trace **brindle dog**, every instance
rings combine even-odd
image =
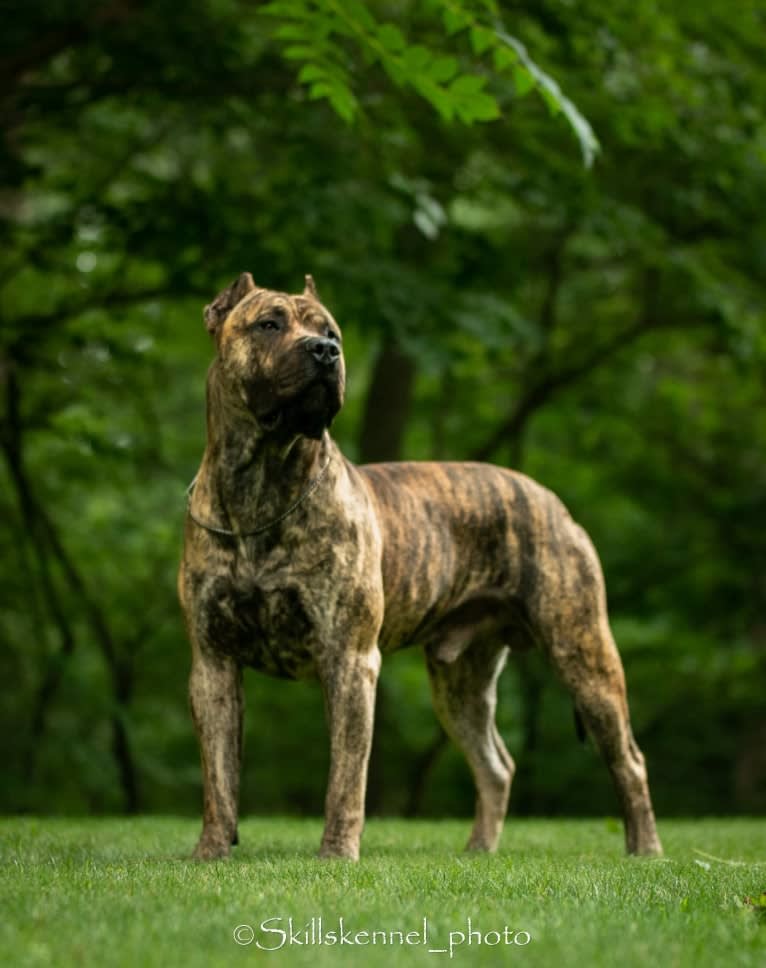
[[[191,708],[201,747],[204,788],[204,825],[194,856],[206,859],[226,856],[237,839],[238,789],[242,750],[242,667],[249,666],[282,678],[318,677],[325,699],[332,751],[321,856],[358,858],[380,655],[414,642],[424,647],[436,715],[468,760],[479,793],[469,849],[491,851],[498,846],[515,766],[495,726],[496,684],[509,650],[538,644],[571,694],[576,709],[610,769],[624,815],[627,851],[640,854],[660,854],[643,757],[631,733],[622,664],[609,628],[602,571],[591,541],[553,494],[520,473],[478,463],[392,463],[356,467],[345,459],[326,431],[343,402],[345,377],[340,331],[308,276],[302,296],[258,289],[246,272],[205,309],[205,321],[218,349],[207,382],[207,445],[189,502],[179,592],[192,645]]]

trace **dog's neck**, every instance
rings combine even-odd
[[[240,533],[246,533],[277,517],[299,497],[321,469],[329,453],[330,441],[327,434],[317,441],[298,434],[287,440],[263,432],[252,414],[242,402],[232,396],[217,375],[217,368],[214,362],[208,377],[207,392],[207,445],[195,492],[196,499],[213,523]]]

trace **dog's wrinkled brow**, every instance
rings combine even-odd
[[[259,319],[276,316],[285,319],[289,314],[287,307],[280,303],[273,302],[257,307],[257,311],[252,316]]]
[[[326,325],[330,325],[332,322],[331,317],[327,314],[315,311],[310,311],[305,313],[302,317],[304,323],[312,324],[317,326]]]
[[[277,299],[272,297],[265,299],[255,299],[244,308],[243,317],[244,321],[249,323],[269,315],[278,315],[285,317],[289,315],[289,309],[286,303],[286,299]]]

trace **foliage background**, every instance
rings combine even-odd
[[[766,808],[764,541],[766,530],[766,311],[766,143],[763,8],[755,2],[658,5],[650,0],[512,3],[321,0],[254,5],[235,0],[50,2],[2,7],[0,255],[0,676],[1,810],[62,812],[199,811],[198,752],[186,706],[187,649],[174,590],[185,491],[204,445],[204,376],[211,354],[200,307],[244,268],[262,285],[295,291],[308,270],[344,330],[351,387],[335,435],[351,459],[482,458],[521,468],[557,492],[597,542],[607,577],[613,625],[627,668],[635,730],[648,759],[659,814],[756,813]],[[617,809],[594,751],[576,744],[568,700],[535,656],[511,664],[501,681],[500,726],[519,765],[511,810],[520,813],[603,813]],[[466,767],[436,727],[420,657],[412,649],[391,658],[382,677],[369,794],[371,812],[433,815],[470,812],[474,796]],[[320,813],[327,765],[318,688],[249,676],[243,811]]]

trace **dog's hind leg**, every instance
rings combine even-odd
[[[610,772],[620,803],[625,824],[626,850],[633,854],[658,854],[662,852],[651,803],[645,761],[632,733],[629,716],[623,667],[608,627],[587,634],[577,631],[577,638],[565,652],[559,649],[551,650],[552,661],[562,680],[570,691],[588,732],[592,737]],[[572,660],[577,653],[586,653],[590,666],[585,673],[586,663]]]
[[[435,711],[446,732],[464,754],[473,774],[477,791],[475,822],[466,850],[493,851],[497,847],[506,814],[515,765],[500,736],[495,723],[497,681],[506,661],[508,648],[489,640],[474,642],[451,661],[439,658],[439,647],[426,649],[427,665]]]
[[[569,547],[569,567],[561,585],[546,587],[537,603],[537,624],[540,642],[561,680],[570,692],[588,733],[592,736],[609,770],[621,805],[625,826],[626,850],[632,854],[662,854],[651,802],[644,758],[632,734],[623,666],[608,623],[602,573],[598,559],[584,532],[577,528],[576,539]]]

